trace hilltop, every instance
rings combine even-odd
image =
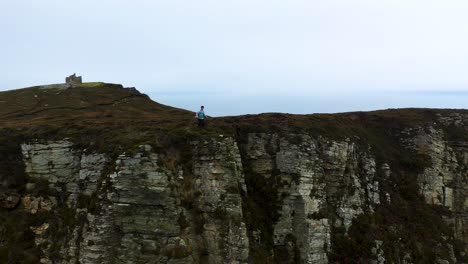
[[[159,104],[150,100],[146,95],[140,93],[134,88],[125,88],[121,85],[97,82],[93,83],[74,84],[70,87],[63,85],[47,85],[0,92],[0,124],[4,127],[38,126],[45,125],[61,126],[75,122],[92,125],[103,124],[111,124],[115,122],[167,121],[171,115],[173,120],[180,120],[188,111]]]

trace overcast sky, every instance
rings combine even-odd
[[[0,90],[5,90],[42,84],[63,82],[66,76],[75,72],[86,81],[102,81],[122,84],[127,87],[135,87],[158,102],[195,111],[204,103],[207,113],[215,116],[267,112],[305,113],[351,111],[407,107],[468,108],[468,0],[281,0],[145,0],[40,0],[0,0]]]

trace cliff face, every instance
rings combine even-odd
[[[173,172],[163,166],[160,155],[147,145],[143,146],[133,155],[122,154],[114,161],[102,154],[87,154],[82,150],[73,148],[73,144],[67,140],[50,142],[26,143],[21,146],[25,169],[32,182],[27,184],[33,193],[40,183],[45,187],[40,196],[27,194],[21,200],[21,209],[32,215],[43,213],[58,221],[52,224],[46,216],[44,222],[30,228],[35,234],[35,240],[42,252],[41,262],[48,263],[143,263],[247,263],[249,255],[249,241],[242,209],[242,195],[247,191],[238,147],[231,138],[192,143],[193,157],[190,170],[186,170],[176,163]]]
[[[2,136],[10,140],[2,141],[0,156],[0,262],[15,263],[373,263],[468,263],[468,125],[468,115],[454,112],[437,114],[433,122],[420,126],[403,126],[364,139],[358,132],[339,138],[323,133],[308,133],[301,131],[251,131],[239,128],[231,137],[215,134],[193,136],[181,143],[159,148],[151,144],[141,144],[137,148],[118,152],[99,151],[91,145],[97,139],[15,137],[15,132],[10,130]]]
[[[22,158],[29,181],[24,194],[3,197],[2,207],[12,207],[25,212],[23,217],[40,218],[30,228],[43,263],[164,263],[327,263],[359,260],[364,263],[420,263],[426,261],[438,261],[442,263],[462,263],[467,243],[467,191],[468,142],[447,142],[442,131],[433,128],[404,131],[403,146],[413,153],[424,153],[430,156],[432,165],[415,175],[394,169],[390,164],[377,162],[369,147],[351,140],[337,141],[300,134],[283,135],[263,133],[248,133],[240,140],[221,137],[190,142],[188,164],[180,164],[166,156],[161,155],[145,144],[133,155],[122,154],[114,160],[104,154],[87,152],[74,146],[70,140],[25,142],[21,146]],[[411,179],[397,179],[414,177],[417,188],[411,189]],[[20,206],[12,206],[19,197]]]

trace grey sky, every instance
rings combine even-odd
[[[468,108],[468,2],[463,0],[325,0],[281,0],[210,0],[185,1],[179,0],[99,0],[66,1],[62,0],[0,0],[0,91],[40,84],[62,82],[65,76],[75,72],[83,77],[85,81],[107,81],[135,87],[159,102],[193,110],[204,104],[208,113],[214,115],[229,115],[277,111],[295,113],[332,112],[404,107]]]

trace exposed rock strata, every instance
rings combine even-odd
[[[299,248],[300,258],[303,263],[328,263],[328,254],[331,250],[331,227],[344,227],[346,231],[350,226],[354,217],[364,211],[372,211],[374,205],[380,203],[378,184],[375,178],[375,161],[369,157],[367,150],[360,151],[355,144],[349,141],[339,142],[326,140],[322,138],[316,139],[303,135],[292,135],[299,143],[292,143],[286,138],[264,134],[250,134],[246,145],[248,156],[253,172],[272,174],[266,177],[276,177],[280,183],[278,194],[281,198],[281,208],[279,220],[274,225],[274,245],[279,246],[285,246],[292,237]],[[337,217],[331,219],[329,210],[334,210]]]
[[[184,178],[182,170],[177,178],[172,171],[162,168],[160,157],[148,146],[144,146],[133,156],[121,155],[112,163],[104,154],[86,154],[80,150],[75,150],[69,141],[45,142],[22,145],[27,174],[33,179],[46,181],[50,188],[61,193],[66,210],[73,215],[72,226],[60,227],[68,234],[59,241],[60,245],[61,263],[118,263],[247,263],[248,253],[248,239],[246,233],[246,226],[243,222],[240,192],[245,190],[239,153],[233,139],[219,141],[201,142],[194,145],[195,150],[193,171],[186,172],[194,176]],[[24,208],[33,215],[40,210],[50,210],[58,204],[53,199],[27,196],[23,198]],[[184,181],[198,191],[192,202],[193,208],[184,208],[181,204]],[[42,237],[46,234],[44,226],[50,225],[46,222],[42,226],[32,228],[45,252],[51,251],[50,246]],[[51,263],[58,260],[46,252],[40,262]],[[186,222],[195,218],[199,218],[196,223]]]
[[[468,245],[468,144],[464,144],[460,142],[451,142],[445,139],[443,131],[432,128],[425,130],[417,130],[417,135],[414,139],[414,144],[419,151],[430,155],[432,162],[432,166],[425,169],[423,173],[418,177],[421,193],[424,197],[427,203],[448,208],[453,214],[453,218],[447,219],[454,227],[455,234],[456,238],[461,240]],[[454,124],[459,124],[462,120],[456,119]]]
[[[188,155],[160,153],[145,145],[133,154],[122,154],[116,158],[76,148],[70,140],[23,143],[22,150],[25,170],[30,180],[22,197],[16,192],[0,194],[0,207],[21,210],[41,220],[30,226],[36,244],[41,251],[42,263],[260,263],[259,259],[282,263],[329,263],[336,258],[340,243],[355,240],[357,219],[377,219],[381,208],[391,205],[398,198],[389,180],[400,172],[385,161],[377,161],[370,146],[354,139],[334,140],[302,134],[283,135],[263,133],[250,133],[242,136],[238,143],[232,138],[201,139],[190,143]],[[434,247],[434,261],[441,263],[461,263],[460,259],[468,250],[468,213],[467,192],[468,144],[448,141],[442,130],[431,127],[402,130],[401,144],[406,150],[429,156],[432,164],[417,175],[418,192],[427,204],[444,208],[444,221],[454,237],[447,230]],[[381,227],[391,238],[378,234],[368,239],[366,262],[371,263],[418,263],[417,254],[403,242],[398,244],[400,225]],[[266,185],[266,196],[257,195],[253,183]],[[442,119],[462,127],[465,118]],[[248,211],[260,205],[269,205],[264,211]]]

